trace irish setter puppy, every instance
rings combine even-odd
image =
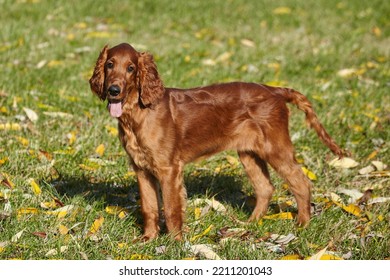
[[[177,239],[181,239],[186,205],[186,191],[183,184],[183,169],[186,164],[199,158],[209,156],[224,150],[236,150],[255,191],[257,201],[250,220],[257,220],[265,214],[274,190],[267,167],[267,162],[290,184],[290,189],[296,199],[298,209],[297,222],[300,226],[307,224],[310,218],[310,201],[311,183],[302,171],[295,159],[293,146],[289,136],[288,123],[289,112],[286,103],[292,103],[305,113],[308,124],[315,130],[322,141],[332,152],[341,157],[342,151],[321,125],[310,103],[304,95],[292,89],[273,87],[255,83],[233,82],[188,89],[166,88],[160,78],[151,54],[137,51],[129,44],[123,43],[112,48],[104,47],[98,57],[90,83],[91,90],[102,100],[108,100],[108,110],[111,116],[117,118],[119,129],[119,138],[130,159],[137,176],[141,198],[141,207],[144,223],[144,240],[153,239],[159,235],[159,209],[160,205],[159,192],[161,188],[165,217],[168,231]]]

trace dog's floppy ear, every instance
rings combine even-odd
[[[107,59],[108,45],[106,45],[102,50],[96,62],[96,63],[93,74],[89,81],[91,90],[102,100],[104,101],[106,99],[106,95],[104,91],[105,68],[105,64]]]
[[[140,98],[142,103],[145,107],[150,107],[163,96],[165,90],[162,81],[159,76],[156,65],[151,54],[146,52],[141,52],[138,61],[138,69],[139,67],[138,76],[138,86],[140,94]]]

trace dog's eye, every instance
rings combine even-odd
[[[134,67],[130,66],[128,66],[127,71],[130,73],[134,71]]]
[[[108,69],[112,69],[114,65],[112,62],[108,62],[106,65],[106,66]]]

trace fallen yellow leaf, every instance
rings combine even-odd
[[[107,206],[105,209],[105,211],[109,214],[117,215],[118,214],[122,211],[123,211],[124,208],[119,206]]]
[[[301,166],[302,170],[307,177],[311,180],[313,181],[317,180],[317,176],[311,171],[307,169],[308,168],[302,166],[302,168]]]
[[[291,14],[292,10],[291,12],[291,8],[283,6],[276,8],[273,10],[273,14],[280,15],[282,15]]]
[[[226,159],[229,163],[229,164],[233,166],[237,166],[239,164],[239,160],[235,157],[228,155],[227,154]]]
[[[322,255],[319,259],[320,260],[342,260],[344,259],[336,256],[337,255],[330,254],[326,254],[326,253]]]
[[[90,164],[92,165],[79,164],[79,167],[84,170],[89,171],[93,171],[97,170],[100,166],[97,164],[92,164],[94,165]]]
[[[28,146],[29,144],[28,138],[27,140],[26,138],[19,136],[17,136],[15,137],[18,142],[24,146]]]
[[[8,157],[3,157],[5,158],[1,158],[0,161],[0,165],[2,165],[8,161]]]
[[[105,148],[104,144],[100,144],[95,150],[95,153],[99,155],[100,157],[103,156],[105,149]]]
[[[128,171],[124,176],[125,180],[126,179],[136,176],[136,173],[133,171]]]
[[[73,149],[69,147],[65,150],[57,150],[53,152],[54,154],[67,155],[72,155],[76,152],[75,149]]]
[[[299,255],[295,254],[291,255],[288,255],[284,256],[281,258],[279,259],[282,260],[300,260],[301,258]]]
[[[276,81],[271,81],[264,83],[269,86],[280,87],[286,86],[287,82],[286,81],[282,81],[274,80]]]
[[[94,31],[87,33],[87,38],[110,38],[116,36],[112,33],[111,33],[103,31],[100,32]]]
[[[202,210],[200,207],[196,207],[194,210],[194,215],[196,220],[199,219],[201,214]]]
[[[345,211],[358,217],[362,216],[361,215],[362,210],[356,205],[352,204],[350,204],[347,206],[343,205],[342,208]]]
[[[195,240],[200,238],[208,234],[214,226],[211,224],[210,226],[201,233],[192,237],[190,240],[191,242],[195,241]]]
[[[130,256],[130,260],[147,260],[151,259],[151,257],[147,255],[138,254],[134,254]]]
[[[75,205],[67,205],[52,211],[46,211],[45,213],[49,215],[56,215],[58,219],[59,218],[62,218],[66,216],[69,212],[73,210],[74,206]]]
[[[380,37],[382,33],[381,29],[379,27],[375,26],[372,28],[372,32],[376,37]]]
[[[48,62],[47,65],[47,66],[51,68],[54,67],[60,66],[64,64],[64,61],[60,60],[52,60]]]
[[[58,230],[61,235],[65,235],[68,234],[69,230],[67,227],[61,224],[60,224],[58,228]]]
[[[87,23],[85,22],[77,22],[79,23],[75,23],[74,27],[77,29],[86,29],[87,27]]]
[[[127,212],[125,211],[120,211],[120,213],[118,215],[119,218],[122,219],[126,217],[127,216]]]
[[[32,207],[29,207],[25,208],[21,208],[17,210],[17,218],[20,219],[22,215],[31,214],[38,214],[38,212],[39,212],[37,208]]]
[[[45,209],[50,209],[57,208],[58,205],[57,204],[55,200],[51,200],[53,201],[41,202],[40,206]]]
[[[21,130],[21,126],[17,123],[4,123],[0,124],[0,130],[6,130],[17,131]]]
[[[108,126],[105,126],[110,135],[115,136],[115,137],[118,136],[118,129],[114,127],[110,126],[106,125]]]
[[[31,179],[30,177],[29,182],[29,183],[31,187],[34,194],[38,196],[41,194],[41,190],[39,186],[32,177]]]
[[[101,216],[96,219],[95,220],[92,225],[88,233],[88,235],[92,235],[96,233],[100,228],[102,225],[104,221],[104,218],[105,217]]]
[[[62,218],[66,216],[68,212],[66,211],[60,211],[58,212],[57,213],[57,218]]]
[[[73,145],[75,143],[76,139],[76,133],[73,131],[71,132],[66,135],[68,139],[69,143],[69,145]]]
[[[290,220],[294,219],[294,217],[293,213],[289,212],[284,212],[280,213],[271,215],[264,216],[263,219],[270,219],[274,220],[279,219],[283,220],[285,219]]]
[[[341,197],[334,193],[332,193],[330,194],[332,202],[336,205],[341,208],[345,211],[358,217],[360,217],[362,213],[362,211],[358,206],[354,204],[344,205],[342,201]]]
[[[273,70],[277,73],[279,72],[281,67],[280,63],[276,62],[272,62],[270,63],[269,64],[268,62],[267,67]]]
[[[358,125],[352,125],[352,129],[356,132],[363,132],[364,130],[364,128],[362,126]]]

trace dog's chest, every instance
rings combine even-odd
[[[143,169],[148,169],[153,165],[152,159],[149,154],[150,153],[147,148],[142,146],[138,138],[131,128],[127,126],[119,124],[119,136],[123,146],[125,150],[130,157],[133,162],[138,168]]]

